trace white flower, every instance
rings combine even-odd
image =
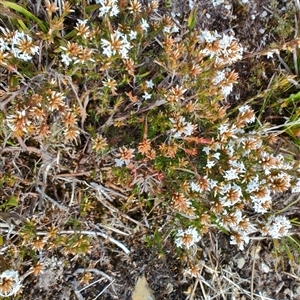
[[[110,17],[117,16],[119,12],[118,5],[118,1],[116,0],[96,0],[96,3],[101,5],[101,7],[99,9],[100,12],[99,15],[101,17],[105,16],[107,13]]]
[[[62,64],[63,62],[66,66],[70,66],[68,65],[72,62],[72,58],[70,58],[68,54],[63,54],[61,55],[62,59],[61,58]]]
[[[272,58],[273,58],[273,56],[275,52],[276,51],[269,51],[266,53],[267,59]]]
[[[246,190],[247,193],[251,193],[258,190],[260,186],[259,182],[259,178],[257,174],[256,177],[250,180],[247,185]]]
[[[141,20],[141,26],[143,30],[147,32],[147,30],[149,27],[149,25],[147,21],[143,18]]]
[[[146,84],[147,88],[153,89],[154,85],[153,81],[151,80],[147,81],[146,80]]]
[[[210,148],[209,146],[204,146],[206,147],[203,147],[202,151],[206,153],[207,156],[209,154],[211,149]]]
[[[211,43],[217,40],[220,36],[216,31],[214,32],[213,33],[207,30],[203,30],[205,31],[202,31],[200,35],[198,36],[197,37],[201,43],[205,42],[207,43]]]
[[[233,168],[228,169],[230,170],[225,171],[225,174],[223,176],[224,179],[228,181],[236,179],[240,178],[239,177],[239,175],[237,169]]]
[[[135,40],[137,36],[137,32],[132,30],[131,30],[128,35],[129,35],[129,39],[131,40]]]
[[[231,166],[237,169],[239,173],[244,173],[246,170],[245,166],[243,162],[240,162],[236,160],[229,160],[229,162],[230,166]]]
[[[194,129],[194,125],[192,123],[188,122],[187,123],[184,127],[183,129],[183,133],[187,136],[189,136],[193,134]]]
[[[271,206],[272,202],[272,199],[270,195],[270,191],[268,190],[267,189],[267,194],[261,197],[251,195],[250,197],[253,203],[253,207],[254,211],[258,213],[263,214],[267,212]]]
[[[229,124],[225,123],[226,124],[220,124],[218,129],[220,134],[221,135],[229,131]]]
[[[296,183],[295,186],[294,185],[291,191],[293,193],[299,193],[300,191],[300,179],[298,178]]]
[[[189,1],[189,7],[191,11],[195,6],[195,0],[189,0],[188,3]]]
[[[213,189],[218,186],[218,181],[211,179],[209,179],[210,189]]]
[[[212,156],[218,160],[219,160],[221,154],[219,152],[215,152]]]
[[[191,182],[190,185],[191,190],[194,192],[201,192],[201,188],[200,187],[197,183],[193,182]]]
[[[3,52],[7,50],[9,50],[9,46],[8,45],[4,40],[3,38],[0,38],[0,50]]]
[[[175,120],[174,118],[169,118],[169,119],[172,123],[174,128],[171,129],[171,132],[174,132],[174,138],[181,138],[182,136],[183,135],[188,136],[192,135],[193,131],[195,130],[195,126],[191,123],[186,121],[184,117],[180,117],[179,120]]]
[[[87,19],[83,20],[77,19],[77,25],[76,23],[77,27],[79,25],[87,25],[85,24],[89,21]]]
[[[185,247],[188,249],[191,247],[201,239],[196,229],[191,227],[190,227],[186,230],[184,230],[180,229],[177,233],[177,237],[175,240],[176,246],[181,248]]]
[[[207,160],[206,166],[209,170],[210,169],[217,163],[215,161],[211,160]]]
[[[37,54],[39,50],[39,47],[34,45],[31,37],[23,32],[16,31],[14,35],[11,40],[11,49],[10,49],[12,53],[15,57],[25,61],[28,61],[32,59],[32,55]],[[22,50],[22,45],[25,45],[23,44],[27,44],[26,49],[25,48],[23,52]],[[28,45],[32,44],[31,45],[31,46]]]
[[[212,3],[214,7],[219,5],[225,2],[223,1],[225,0],[212,0]]]
[[[109,57],[118,53],[122,56],[121,57],[125,59],[128,58],[128,53],[131,47],[131,46],[128,40],[127,41],[127,36],[122,33],[118,31],[116,32],[111,34],[110,39],[111,40],[101,39],[101,45],[103,50],[103,54],[104,54]],[[114,46],[116,45],[120,45],[118,47]]]
[[[272,238],[277,239],[288,235],[289,233],[289,229],[292,228],[292,227],[289,220],[284,216],[271,216],[268,220],[267,224],[268,231]]]
[[[217,85],[218,84],[226,78],[225,74],[226,74],[224,70],[220,71],[217,71],[217,75],[216,76],[213,80],[214,85]]]
[[[120,159],[115,159],[116,166],[118,167],[122,167],[124,163],[126,166],[126,162],[124,160]]]
[[[4,272],[0,274],[0,296],[3,297],[9,297],[15,295],[20,289],[22,285],[21,284],[19,277],[18,272],[17,272],[13,270],[5,270]],[[3,289],[3,285],[6,284],[7,288]]]
[[[220,197],[221,204],[226,207],[231,207],[235,204],[239,202],[242,195],[242,192],[241,187],[235,184],[232,184],[228,183],[221,187],[221,194],[224,196]],[[236,213],[239,212],[238,210]]]
[[[249,236],[244,232],[238,232],[231,235],[231,239],[230,244],[237,245],[239,249],[243,251],[244,249],[244,244],[248,244],[250,239],[249,240]]]
[[[230,48],[232,41],[236,39],[233,36],[224,34],[223,35],[219,42],[220,43],[220,47],[224,49],[225,50],[226,48]]]
[[[225,98],[230,94],[233,88],[233,84],[231,82],[231,84],[224,86],[221,87],[221,89],[222,93]]]
[[[130,164],[132,159],[133,159],[134,155],[133,156],[134,150],[135,149],[128,149],[124,146],[119,148],[119,153],[117,154],[118,158],[115,159],[115,162],[117,167],[121,167],[125,164],[126,166]]]
[[[151,99],[152,95],[145,91],[143,96],[141,97],[145,100]]]

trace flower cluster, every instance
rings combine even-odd
[[[284,216],[276,216],[272,215],[267,221],[267,224],[263,226],[263,231],[270,235],[272,238],[277,239],[289,235],[289,229],[293,228],[292,227],[288,219]]]
[[[101,7],[99,9],[99,16],[102,17],[106,16],[113,17],[118,15],[119,11],[117,0],[96,0],[96,3],[101,5]]]
[[[212,32],[205,30],[198,36],[200,43],[205,43],[205,47],[201,50],[202,54],[211,58],[215,58],[216,64],[223,65],[229,65],[241,59],[242,58],[243,48],[236,40],[232,35],[227,35],[225,34],[221,35],[215,31],[216,32]]]
[[[20,281],[18,272],[17,272],[13,270],[6,270],[0,274],[0,296],[3,297],[9,297],[14,295],[20,290],[22,286]]]
[[[134,156],[133,154],[134,150],[135,149],[127,149],[127,148],[123,146],[124,147],[119,148],[119,153],[117,154],[118,158],[115,159],[116,166],[120,167],[121,166],[125,165],[125,166],[129,165],[132,160]]]
[[[64,94],[50,89],[44,95],[40,94],[35,94],[24,96],[22,103],[19,98],[18,101],[19,110],[7,116],[7,124],[14,134],[16,136],[22,136],[26,135],[35,136],[42,138],[50,137],[53,130],[57,130],[57,125],[60,124],[63,131],[64,137],[68,140],[74,140],[79,134],[79,130],[77,124],[77,113],[76,108],[72,107],[73,108],[68,107]]]
[[[30,61],[36,53],[37,55],[39,51],[39,46],[35,45],[35,44],[31,36],[28,35],[23,32],[17,31],[10,31],[6,28],[0,27],[1,32],[2,30],[2,35],[0,38],[0,62],[7,64],[3,60],[4,57],[12,56],[18,59],[25,61]]]
[[[101,181],[107,192],[121,199],[113,204],[121,206],[124,217],[129,206],[139,204],[129,212],[143,211],[145,218],[150,215],[155,225],[157,216],[169,216],[161,231],[173,234],[176,246],[186,250],[196,249],[199,239],[212,228],[219,228],[230,235],[230,243],[242,250],[254,234],[279,239],[289,234],[292,225],[286,217],[276,215],[273,197],[276,193],[300,192],[300,169],[297,163],[274,151],[270,144],[274,137],[269,134],[265,124],[258,123],[253,109],[248,105],[232,105],[227,101],[239,76],[232,66],[243,58],[243,48],[235,37],[233,30],[228,34],[205,30],[186,30],[185,25],[177,16],[158,10],[159,1],[125,0],[95,0],[96,5],[83,6],[87,9],[72,11],[66,1],[59,7],[49,1],[45,1],[47,27],[42,21],[38,24],[42,32],[32,29],[32,34],[0,28],[0,65],[9,70],[14,64],[19,70],[12,74],[12,92],[3,105],[6,125],[13,136],[22,137],[27,144],[50,152],[56,167],[63,171],[51,176],[52,167],[43,165],[47,169],[43,181],[43,192],[52,205],[63,209],[69,195],[71,206],[77,196],[82,217],[90,218],[87,212],[102,204],[94,205],[95,190],[85,197],[91,187],[86,181]],[[31,226],[25,225],[19,237],[36,252],[56,249],[65,255],[81,256],[92,251],[92,240],[83,235],[61,235],[57,233],[70,222],[58,221],[43,239],[37,236]],[[0,274],[0,295],[11,296],[21,288],[17,272],[8,270]],[[74,192],[70,184],[60,182],[64,175],[69,183],[77,176],[77,188],[89,186],[85,191]],[[40,261],[31,270],[34,275],[40,274],[47,264]],[[191,264],[189,272],[192,276],[198,276],[199,266]],[[192,17],[196,10],[196,1],[188,1]],[[92,217],[77,228],[90,227]],[[64,199],[59,199],[59,190],[68,190]],[[83,144],[64,146],[66,141],[77,141]],[[227,1],[211,0],[214,7]],[[46,186],[50,177],[51,187]],[[38,48],[36,38],[41,39]],[[17,174],[23,172],[23,164]],[[90,281],[89,275],[82,281]],[[86,165],[95,161],[95,166]]]
[[[213,141],[202,149],[206,157],[206,164],[197,171],[206,175],[190,182],[190,191],[185,192],[191,198],[193,194],[198,194],[210,200],[210,206],[209,210],[217,220],[218,224],[232,233],[231,244],[237,244],[241,250],[249,242],[251,233],[260,231],[262,234],[277,238],[288,235],[288,230],[291,226],[288,220],[282,216],[269,218],[265,227],[256,219],[250,219],[244,212],[244,208],[253,209],[257,216],[269,213],[272,208],[272,194],[287,191],[290,187],[297,188],[297,181],[293,183],[292,178],[299,175],[294,173],[295,168],[289,163],[285,161],[282,155],[275,156],[265,151],[262,145],[262,133],[245,131],[243,127],[255,121],[254,111],[247,105],[239,108],[239,113],[236,117],[236,121],[221,123],[218,128],[218,134]],[[186,200],[181,202],[181,207],[190,207],[191,202]],[[204,206],[201,211],[208,212]],[[194,215],[198,211],[194,209]],[[181,199],[186,199],[183,195]]]
[[[93,51],[90,49],[76,43],[67,42],[67,46],[60,46],[60,48],[65,52],[61,54],[61,62],[68,66],[73,62],[75,64],[85,64],[90,61],[92,62],[96,61],[93,58]]]
[[[127,59],[128,57],[128,53],[131,47],[130,43],[127,38],[127,35],[124,34],[120,32],[115,32],[110,35],[110,39],[108,40],[105,39],[101,39],[101,43],[103,51],[103,55],[105,55],[109,57],[118,53],[123,59]]]
[[[188,249],[197,243],[201,238],[195,228],[194,228],[191,227],[186,230],[181,230],[183,229],[178,230],[175,241],[177,247],[181,247],[181,248],[185,247]]]

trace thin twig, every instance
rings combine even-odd
[[[283,271],[282,272],[282,273],[292,277],[299,281],[300,281],[300,276],[297,276],[293,274]]]
[[[252,270],[251,279],[250,289],[251,295],[251,300],[253,300],[254,288],[254,276],[255,268],[256,256],[257,250],[259,247],[259,241],[255,247],[255,250],[253,258]]]
[[[133,219],[122,212],[115,207],[109,202],[104,199],[104,197],[98,197],[104,195],[108,200],[112,202],[113,200],[108,194],[103,186],[94,182],[93,182],[89,184],[86,184],[93,188],[97,191],[99,196],[97,197],[98,199],[105,207],[114,212],[117,213],[123,217],[138,225],[142,227],[145,227],[145,225],[134,219]]]
[[[36,189],[37,192],[44,198],[49,201],[55,206],[56,206],[60,209],[66,212],[68,212],[68,209],[61,205],[56,201],[46,194],[37,186]]]
[[[194,300],[194,297],[196,289],[200,281],[198,278],[197,278],[194,285],[193,289],[189,297],[189,300]]]
[[[201,280],[199,280],[199,282],[203,296],[204,296],[204,300],[205,299],[207,298],[205,290]]]
[[[210,253],[208,252],[209,259],[213,268],[214,268],[214,272],[215,274],[218,287],[223,298],[223,299],[227,299],[226,298],[223,292],[221,284],[219,279],[219,275],[217,271],[217,267],[218,266],[214,266]],[[213,241],[212,235],[210,231],[209,234],[211,245],[215,245],[215,247],[213,248],[215,255],[217,265],[218,265],[218,254],[217,252],[218,248],[218,244],[217,240],[215,241]]]
[[[240,286],[225,276],[223,276],[223,278],[234,286],[240,291],[241,291],[247,295],[249,297],[251,296],[250,292],[244,289]],[[270,297],[260,295],[255,293],[253,293],[253,296],[255,296],[259,297],[264,300],[275,300],[272,298],[268,298]],[[227,273],[231,274],[230,272],[224,269],[223,271],[225,271]]]
[[[71,283],[73,287],[73,292],[74,290],[75,295],[77,298],[77,300],[84,300],[83,296],[81,294],[78,290],[77,287],[78,289],[78,284],[76,280],[74,279]]]
[[[94,268],[89,268],[85,269],[83,268],[79,268],[73,272],[73,275],[75,275],[79,273],[83,273],[87,272],[94,273],[98,275],[100,275],[106,278],[110,281],[111,281],[114,279],[102,271]]]
[[[129,236],[129,233],[126,233],[116,228],[106,225],[102,224],[99,224],[97,225],[103,228],[113,231],[121,235],[128,236]]]
[[[84,287],[80,290],[78,291],[81,292],[90,287],[103,280],[103,278],[101,278],[97,280]]]
[[[110,285],[111,286],[114,282],[116,280],[114,280],[108,284],[97,296],[92,300],[94,300],[98,299],[100,295],[102,295],[104,291],[108,289]]]

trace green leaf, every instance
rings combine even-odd
[[[77,32],[77,31],[78,30],[74,29],[63,37],[66,39],[69,39],[75,36]]]
[[[42,30],[42,31],[46,33],[47,31],[46,25],[39,19],[27,10],[21,6],[15,3],[7,1],[0,1],[0,5],[1,4],[5,7],[11,8],[12,9],[16,11],[21,13],[30,19],[36,22]]]
[[[15,76],[11,76],[9,80],[10,86],[12,88],[16,88],[20,83],[18,77]]]
[[[135,76],[139,79],[141,79],[149,75],[150,73],[151,72],[147,72],[143,74],[138,74]]]
[[[17,21],[21,27],[25,32],[28,32],[29,30],[27,26],[25,24],[21,19],[17,19]]]
[[[86,7],[85,8],[85,12],[88,13],[98,9],[101,5],[99,4],[93,4],[95,5],[90,5]]]
[[[19,202],[19,197],[15,196],[10,196],[5,204],[6,207],[17,207]]]
[[[286,243],[285,239],[282,239],[282,243],[288,258],[289,258],[289,260],[293,261],[294,259],[293,255],[290,250],[289,247],[290,246]]]
[[[196,24],[196,8],[193,8],[190,13],[189,17],[188,18],[188,23],[187,25],[190,30],[193,30]]]

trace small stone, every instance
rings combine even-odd
[[[245,264],[245,260],[242,256],[241,258],[237,259],[237,267],[240,269],[242,269]]]

